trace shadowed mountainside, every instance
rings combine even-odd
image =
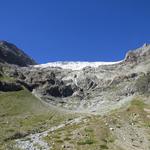
[[[0,62],[4,63],[13,64],[21,66],[35,65],[37,63],[32,59],[26,54],[21,50],[14,45],[5,41],[0,41]]]

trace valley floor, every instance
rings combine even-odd
[[[85,113],[80,115],[74,119],[73,118],[68,120],[43,132],[28,135],[24,138],[15,140],[18,148],[26,150],[49,150],[47,149],[56,150],[103,150],[107,149],[112,150],[150,150],[150,105],[149,98],[144,98],[140,96],[135,96],[129,104],[124,107],[113,107],[117,109],[107,111],[107,113],[103,113],[103,115],[97,114],[89,114],[85,115]]]

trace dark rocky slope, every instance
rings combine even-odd
[[[14,45],[5,41],[0,41],[0,62],[4,63],[13,64],[21,66],[35,65],[37,63],[32,59],[26,54],[21,50]]]

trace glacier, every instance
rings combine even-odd
[[[37,68],[37,67],[40,68],[55,67],[59,67],[63,69],[79,70],[83,70],[82,69],[89,66],[90,67],[96,68],[102,65],[110,65],[117,64],[123,61],[121,60],[122,61],[110,62],[96,62],[80,61],[64,61],[50,62],[45,64],[35,65],[33,66]]]

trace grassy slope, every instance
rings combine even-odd
[[[52,150],[67,149],[67,147],[73,150],[96,150],[109,149],[109,148],[112,150],[120,150],[120,148],[118,147],[114,147],[113,145],[115,138],[111,133],[108,127],[106,126],[101,117],[96,116],[92,116],[87,118],[87,122],[81,123],[77,125],[72,125],[68,126],[56,131],[51,134],[51,133],[46,137],[44,139],[53,146]],[[65,145],[63,148],[62,145]]]
[[[116,137],[115,145],[116,144],[120,146],[125,150],[136,149],[134,148],[140,149],[138,150],[144,149],[146,150],[150,148],[150,143],[149,145],[150,137],[150,117],[149,119],[150,111],[150,106],[148,103],[144,103],[149,101],[149,97],[141,96],[136,96],[131,102],[129,106],[110,112],[110,114],[104,117],[104,121],[109,125],[109,127],[113,128],[112,134]],[[145,99],[146,101],[143,100]],[[147,110],[149,111],[144,111]]]
[[[30,92],[25,89],[24,90],[16,92],[6,92],[0,93],[0,149],[6,149],[6,147],[10,144],[12,140],[7,140],[7,139],[11,138],[15,138],[16,135],[22,136],[26,134],[43,131],[44,130],[52,126],[60,123],[61,122],[73,116],[64,114],[63,113],[46,106],[33,96]]]
[[[150,106],[145,104],[144,105],[143,99],[136,98],[130,103],[132,104],[128,107],[124,108],[110,112],[108,115],[104,116],[91,116],[86,118],[87,121],[85,122],[82,121],[80,124],[74,125],[70,125],[58,130],[53,132],[53,134],[51,133],[46,137],[44,139],[53,146],[52,150],[67,149],[67,146],[68,147],[73,150],[103,150],[107,149],[112,150],[126,150],[126,147],[122,145],[118,145],[115,141],[121,140],[116,133],[118,129],[122,132],[124,130],[124,126],[126,126],[127,125],[129,129],[138,126],[146,131],[149,131],[150,127],[150,120],[148,117],[149,113],[144,111],[145,108],[150,110]],[[134,119],[133,117],[132,119],[133,114],[137,114],[138,118]],[[134,148],[133,146],[132,148],[132,143],[130,140],[129,149]],[[146,136],[144,132],[143,134]],[[134,125],[131,124],[134,123]],[[144,145],[147,146],[149,145]]]

